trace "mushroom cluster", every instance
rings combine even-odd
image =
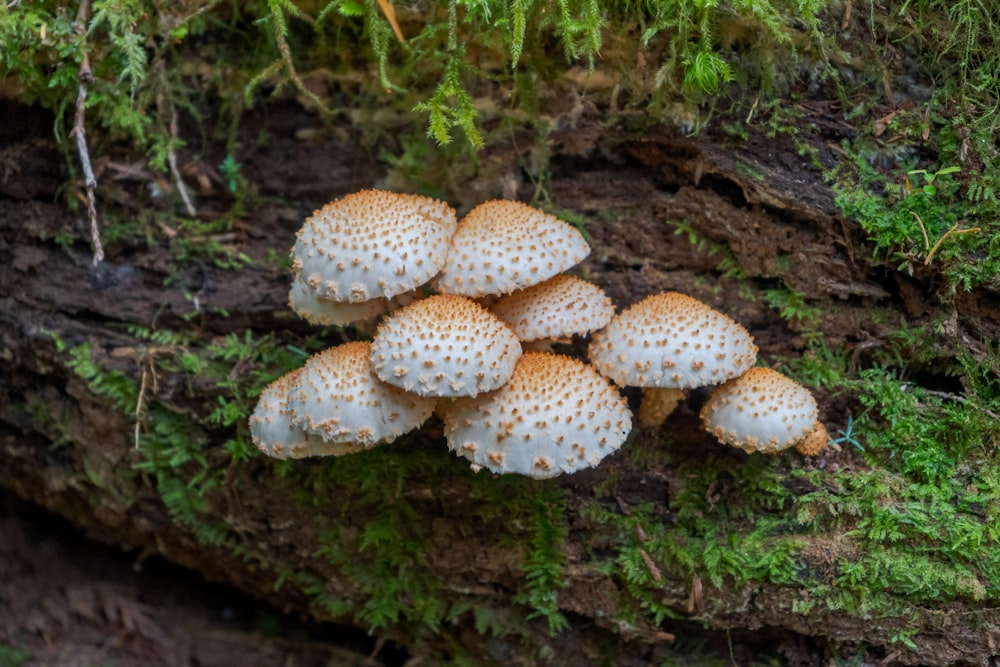
[[[632,415],[619,388],[644,387],[639,420],[644,427],[661,423],[691,387],[719,385],[701,412],[705,427],[723,442],[750,451],[774,452],[797,444],[803,453],[816,454],[826,443],[826,431],[816,417],[816,402],[808,391],[774,371],[755,367],[757,349],[745,327],[693,298],[672,292],[653,295],[618,314],[600,286],[563,274],[591,251],[580,232],[564,221],[516,201],[494,200],[475,207],[460,222],[448,204],[426,197],[366,189],[326,205],[304,221],[293,248],[289,306],[312,324],[341,325],[380,318],[371,342],[349,342],[325,350],[265,388],[250,421],[251,438],[263,453],[280,458],[351,454],[388,442],[422,425],[433,413],[441,417],[449,449],[470,461],[472,469],[545,478],[594,466],[621,446],[632,428]],[[592,334],[588,363],[548,351],[549,344]]]

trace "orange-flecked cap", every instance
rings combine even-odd
[[[528,351],[521,357],[509,382],[497,391],[475,398],[462,398],[443,406],[445,433],[450,450],[472,461],[474,471],[484,467],[496,473],[515,473],[541,479],[594,466],[621,446],[631,429],[631,413],[617,389],[588,365],[565,356]]]
[[[739,377],[728,381],[716,388],[702,408],[701,417],[705,428],[722,442],[740,448],[747,452],[775,453],[794,445],[806,436],[816,421],[818,412],[815,399],[807,389],[780,373],[768,368],[754,367]]]
[[[322,438],[308,433],[293,423],[288,405],[290,394],[301,375],[301,368],[285,374],[267,386],[262,392],[254,411],[249,420],[251,439],[261,452],[269,456],[281,459],[350,454],[362,449],[360,445],[325,442]]]
[[[519,202],[508,200],[492,200],[475,207],[459,222],[446,263],[433,285],[441,292],[476,297],[488,294],[506,294],[541,282],[564,271],[583,260],[591,250],[580,232],[562,220]]]
[[[397,311],[380,323],[372,342],[371,361],[375,374],[384,381],[405,390],[425,396],[451,397],[474,396],[480,392],[493,390],[507,382],[522,351],[518,339],[506,325],[488,311],[469,299],[453,295],[437,295],[414,303]]]
[[[795,445],[796,451],[805,456],[815,456],[824,451],[827,447],[829,437],[825,425],[821,422],[817,420],[810,431]]]
[[[650,296],[612,318],[607,327],[595,334],[589,349],[589,356],[596,369],[622,386],[665,387],[684,389],[720,383],[751,368],[756,361],[757,348],[747,330],[727,316],[691,297],[675,292],[666,292]]]
[[[291,392],[288,407],[293,423],[329,442],[352,443],[368,447],[385,442],[390,442],[400,435],[420,426],[433,412],[435,400],[413,395],[380,381],[372,371],[370,363],[371,343],[363,341],[345,343],[328,349],[309,358],[304,366],[299,380]]]
[[[299,231],[292,251],[293,269],[319,296],[336,301],[362,302],[379,297],[388,298],[413,289],[429,281],[443,266],[450,247],[450,238],[456,226],[454,210],[445,203],[425,197],[374,190],[363,190],[326,205],[307,219]]]
[[[289,294],[289,306],[292,310],[311,324],[321,326],[345,325],[374,318],[389,309],[389,301],[383,297],[355,303],[344,301],[336,301],[319,296],[316,291],[309,286],[302,275],[298,274],[293,279]]]
[[[581,279],[561,274],[535,285],[503,297],[489,309],[508,325],[522,341],[567,337],[575,334],[582,335],[602,328],[607,325],[614,313],[614,305],[599,286]]]

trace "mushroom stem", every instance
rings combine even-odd
[[[686,398],[686,391],[674,388],[646,387],[642,391],[642,397],[637,416],[638,425],[644,429],[655,429],[661,426],[669,416],[676,408],[680,401]]]

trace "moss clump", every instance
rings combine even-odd
[[[703,3],[692,0],[601,4],[588,0],[510,3],[492,0],[434,2],[418,11],[370,1],[338,0],[317,4],[279,0],[232,5],[206,0],[179,5],[157,1],[152,6],[132,0],[98,0],[89,15],[75,13],[59,3],[46,2],[0,8],[0,38],[5,44],[6,94],[57,111],[56,135],[64,138],[79,86],[77,75],[86,58],[93,74],[88,105],[89,118],[112,133],[122,132],[149,154],[152,166],[166,172],[169,155],[186,143],[176,129],[176,112],[182,108],[201,120],[204,99],[213,92],[224,101],[220,126],[226,128],[258,94],[289,86],[309,106],[327,118],[347,114],[361,102],[367,108],[390,106],[405,113],[416,110],[427,118],[428,134],[441,143],[449,143],[458,131],[471,146],[482,146],[482,112],[477,101],[486,87],[498,84],[522,98],[512,109],[536,96],[528,91],[542,81],[551,83],[579,63],[592,70],[598,62],[637,91],[637,103],[661,106],[671,97],[715,95],[731,78],[759,84],[781,77],[754,74],[753,53],[805,51],[802,33],[818,43],[820,2],[765,2]],[[651,54],[650,71],[627,81],[639,51]],[[618,41],[613,35],[638,35],[638,49]],[[211,59],[212,73],[201,71],[197,63]],[[780,58],[767,58],[771,68],[780,69]],[[360,45],[371,49],[359,64]],[[352,97],[350,105],[341,100],[337,90]],[[798,21],[798,31],[786,28],[790,19]]]

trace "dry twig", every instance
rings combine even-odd
[[[922,220],[918,214],[914,211],[910,211],[917,221],[919,225],[922,232],[925,244],[925,250],[930,250],[930,244],[928,236]]]
[[[95,191],[97,184],[90,161],[85,132],[85,106],[88,90],[88,84],[94,79],[88,56],[85,52],[79,68],[78,78],[79,88],[74,124],[70,135],[75,137],[86,189],[87,209],[94,251],[93,256],[94,267],[104,259],[104,251],[101,243],[95,203]],[[90,7],[90,0],[81,0],[76,19],[76,30],[81,36],[81,43],[85,38],[86,26],[89,19]]]
[[[192,218],[196,216],[196,211],[186,187],[183,181],[177,162],[176,152],[171,148],[168,153],[168,165],[174,177],[176,186],[185,206],[187,214]],[[170,132],[173,137],[177,137],[177,118],[176,109],[171,108],[171,113]]]
[[[977,233],[981,231],[981,227],[976,227],[964,229],[959,229],[959,223],[956,223],[941,237],[936,241],[925,259],[924,264],[929,265],[934,255],[947,238],[960,235],[972,233]]]

